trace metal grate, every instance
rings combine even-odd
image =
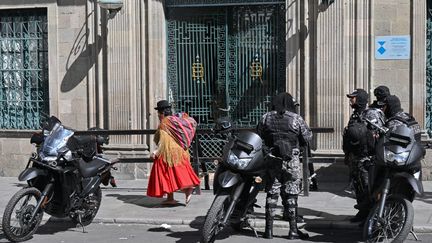
[[[0,129],[40,129],[41,113],[49,114],[48,83],[48,46],[47,15],[45,9],[34,9],[30,10],[0,10],[0,80],[1,84],[0,89]]]
[[[273,4],[285,4],[285,0],[166,0],[165,3],[167,7],[193,7],[214,6],[224,6],[245,5],[252,5]]]
[[[197,134],[200,146],[199,148],[201,151],[200,150],[201,163],[205,163],[204,164],[206,168],[204,169],[208,172],[213,172],[216,170],[217,164],[215,163],[215,159],[207,159],[207,160],[204,158],[222,158],[223,148],[227,142],[226,140],[221,139],[217,137],[213,134]]]
[[[426,97],[427,95],[426,102],[426,128],[430,136],[432,136],[432,6],[430,1],[427,1],[427,11],[428,9],[427,18],[427,31],[426,36],[427,34],[426,43],[426,53],[427,57],[426,64]]]
[[[285,31],[285,4],[278,5],[246,6],[232,8],[232,26],[230,26],[228,61],[229,69],[234,70],[228,73],[228,104],[232,109],[229,114],[239,127],[255,127],[264,113],[268,112],[268,107],[272,96],[285,90],[286,62]],[[251,64],[258,61],[262,67],[262,76],[259,78],[253,76],[251,70]]]
[[[201,128],[210,128],[219,117],[228,115],[237,127],[255,127],[263,114],[268,111],[268,105],[273,95],[285,90],[285,65],[286,61],[285,34],[285,4],[275,4],[273,5],[257,5],[202,8],[168,8],[167,32],[168,48],[168,79],[170,100],[175,104],[176,110],[187,112],[197,120]],[[200,135],[202,157],[221,157],[223,144],[217,138]],[[217,109],[231,107],[228,112]]]

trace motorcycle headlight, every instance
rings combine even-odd
[[[397,165],[403,165],[406,161],[407,160],[409,155],[409,151],[404,152],[396,154],[391,151],[387,150],[385,152],[385,157],[386,161],[392,162],[396,164]]]
[[[40,153],[39,155],[42,160],[49,163],[50,162],[55,161],[57,160],[57,156],[47,156],[43,153]]]
[[[238,169],[245,169],[248,165],[252,158],[239,158],[233,153],[231,151],[228,157],[227,163],[234,167]]]

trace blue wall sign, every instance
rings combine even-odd
[[[375,37],[375,59],[410,59],[411,51],[411,43],[409,34],[402,36],[379,36]]]

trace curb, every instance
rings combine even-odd
[[[111,218],[96,218],[92,223],[111,224],[133,224],[152,225],[159,226],[163,224],[173,225],[192,226],[202,226],[204,223],[204,219],[196,219],[192,220],[188,219],[144,219],[122,218],[115,219]],[[314,221],[298,224],[299,228],[314,229],[332,229],[349,230],[353,230],[360,229],[357,223],[352,223],[345,221],[316,220],[315,220]],[[417,233],[432,233],[432,225],[423,225],[419,226],[414,226],[414,231]],[[289,229],[289,222],[279,220],[274,222],[274,228],[285,229]],[[261,229],[265,229],[265,220],[252,220],[253,227]],[[56,220],[68,221],[67,217],[66,219],[58,219]]]
[[[163,224],[173,225],[190,226],[194,228],[199,228],[204,224],[204,219],[196,219],[192,220],[188,219],[150,219],[141,218],[143,219],[129,218],[95,218],[92,223],[95,224],[123,224],[146,225],[160,226]],[[314,221],[298,224],[299,228],[304,229],[330,229],[349,230],[353,230],[360,229],[358,224],[345,221],[317,220],[312,220]],[[432,233],[432,225],[418,225],[413,227],[415,233],[425,233],[429,234]],[[42,220],[43,225],[49,221],[54,222],[71,222],[69,218],[44,217]],[[289,223],[285,221],[278,220],[274,222],[274,228],[283,229],[289,229]],[[259,220],[252,220],[252,227],[259,229],[265,229],[265,220]]]

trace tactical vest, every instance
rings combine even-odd
[[[344,153],[351,153],[357,156],[362,157],[367,156],[374,151],[374,139],[372,131],[369,130],[365,121],[364,122],[360,116],[355,116],[354,119],[351,119],[347,127],[345,127],[343,135],[343,149]]]
[[[291,160],[292,154],[293,149],[298,148],[298,133],[293,125],[295,121],[295,117],[291,115],[287,112],[283,114],[272,113],[268,116],[265,122],[267,126],[266,132],[269,132],[264,136],[265,143],[273,148],[273,153],[277,156],[281,157],[285,160]]]

